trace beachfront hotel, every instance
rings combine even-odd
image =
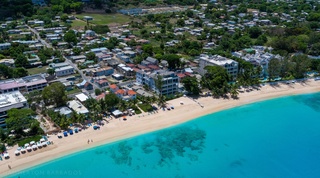
[[[44,76],[40,74],[35,74],[37,75],[33,75],[24,77],[17,79],[12,79],[0,81],[0,94],[2,94],[15,91],[20,91],[21,93],[32,92],[30,91],[42,90],[48,85],[47,82],[47,81]]]
[[[207,72],[206,71],[204,68],[207,66],[220,66],[226,69],[229,75],[234,79],[237,77],[238,71],[238,62],[228,58],[217,55],[210,56],[205,54],[201,54],[200,56],[199,63],[199,72],[202,76],[203,75]]]
[[[136,73],[136,82],[142,85],[146,85],[155,92],[157,93],[161,93],[163,95],[168,95],[175,94],[178,92],[178,88],[179,78],[174,72],[170,71],[162,70],[158,70],[151,72],[146,72],[142,70],[138,70]],[[156,86],[155,82],[157,78],[157,77],[159,74],[162,78],[162,89],[159,91]]]
[[[6,125],[5,120],[7,117],[7,111],[14,108],[18,109],[23,108],[28,108],[28,104],[26,98],[18,91],[13,91],[13,92],[2,94],[0,94],[0,127],[4,128]]]

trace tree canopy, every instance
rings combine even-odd
[[[43,100],[46,105],[52,105],[52,104],[58,107],[60,106],[64,106],[66,104],[67,98],[65,90],[65,86],[61,83],[60,82],[56,82],[44,88],[44,89],[42,92],[42,96]]]

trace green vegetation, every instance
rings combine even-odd
[[[29,137],[24,139],[20,141],[18,141],[18,146],[23,146],[27,143],[31,143],[29,142],[33,141],[37,142],[38,141],[43,137],[40,135],[34,135],[36,136]]]
[[[138,104],[138,107],[141,108],[144,112],[148,112],[153,111],[153,109],[151,105],[147,103],[141,103],[143,104]]]
[[[71,24],[71,27],[74,29],[78,29],[83,28],[88,24],[86,22],[79,20],[73,20]]]
[[[81,91],[82,90],[76,87],[73,87],[73,89],[68,91],[66,91],[66,95],[75,94],[76,93],[80,93]]]
[[[42,92],[42,98],[44,102],[47,106],[50,105],[55,105],[56,107],[63,106],[66,104],[67,98],[65,90],[65,86],[61,83],[59,82],[55,82],[57,83],[52,83],[52,84],[44,88]]]
[[[76,15],[76,17],[83,20],[84,16],[89,16],[93,17],[93,20],[88,22],[91,23],[98,25],[105,25],[113,23],[119,23],[121,24],[126,23],[130,21],[130,17],[125,15],[119,14],[97,14],[81,13],[83,14]]]
[[[28,74],[32,75],[42,73],[46,73],[47,71],[48,65],[40,67],[29,68],[27,69],[28,73]]]

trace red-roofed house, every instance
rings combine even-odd
[[[131,90],[119,89],[117,85],[113,84],[111,85],[110,86],[110,90],[120,98],[123,100],[127,100],[126,101],[128,100],[135,99],[137,94],[135,91]]]
[[[113,92],[114,93],[119,89],[117,85],[115,84],[113,84],[109,86],[112,93]]]
[[[108,86],[108,81],[105,79],[101,79],[99,80],[95,80],[95,83],[98,84],[99,87],[104,87]]]
[[[99,100],[104,99],[106,94],[104,92],[100,94],[101,95],[96,96],[96,100]]]

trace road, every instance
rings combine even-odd
[[[38,40],[44,45],[48,48],[52,48],[54,51],[56,49],[53,48],[52,47],[51,44],[47,43],[46,41],[41,38],[38,31],[34,29],[29,26],[27,27],[37,36],[37,40]]]
[[[96,89],[100,89],[100,87],[96,84],[91,82],[89,78],[88,77],[84,75],[82,71],[78,69],[77,65],[76,65],[70,60],[62,54],[63,57],[66,61],[67,62],[80,74],[82,78],[88,82],[93,85],[93,92]],[[48,48],[50,48],[54,50],[56,49],[54,48],[53,48],[51,44],[47,43],[46,41],[41,38],[38,31],[34,29],[29,26],[27,27],[37,36],[37,40],[39,40],[42,44]]]
[[[93,90],[97,89],[101,89],[100,88],[97,84],[90,81],[90,78],[89,78],[85,75],[83,73],[80,69],[78,69],[77,65],[76,65],[69,59],[63,55],[63,57],[67,63],[68,63],[81,75],[82,79],[86,80],[88,82],[93,85]]]

